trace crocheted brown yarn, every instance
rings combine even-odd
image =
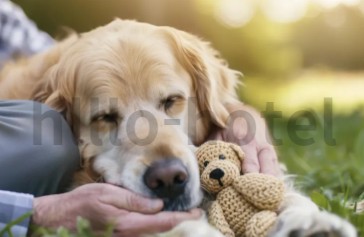
[[[253,216],[249,221],[247,224],[247,228],[245,234],[247,236],[263,237],[267,236],[269,230],[271,226],[273,226],[276,220],[277,216],[276,212],[270,211],[261,211]]]
[[[264,237],[274,224],[277,217],[275,212],[278,208],[283,198],[284,190],[284,185],[282,181],[272,176],[261,174],[249,174],[241,175],[241,164],[244,158],[244,155],[240,148],[234,144],[218,141],[204,143],[196,152],[200,167],[202,188],[211,193],[216,193],[216,199],[208,209],[208,216],[209,222],[222,232],[225,236],[232,237]]]
[[[241,193],[243,197],[251,203],[254,203],[255,206],[261,209],[270,210],[276,210],[279,204],[283,198],[284,190],[284,186],[281,180],[269,175],[265,175],[257,173],[251,173],[239,177],[234,181],[233,185],[235,189],[239,190],[243,190]]]
[[[224,216],[230,227],[237,236],[242,236],[245,232],[247,223],[252,217],[256,213],[260,211],[245,200],[241,198],[241,195],[232,187],[228,187],[220,192],[217,197],[217,201],[220,205],[223,211]]]

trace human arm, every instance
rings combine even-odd
[[[39,226],[52,227],[64,226],[70,229],[75,229],[76,219],[79,216],[89,220],[94,230],[103,230],[109,223],[114,225],[114,232],[116,236],[131,236],[136,237],[142,234],[168,231],[182,221],[190,219],[198,219],[201,215],[200,211],[195,209],[189,212],[161,212],[163,205],[163,201],[149,199],[142,197],[122,188],[107,184],[92,183],[84,185],[70,192],[62,194],[46,196],[34,199],[34,209],[32,219],[32,223]]]
[[[244,173],[258,172],[278,176],[281,174],[279,166],[276,152],[271,141],[268,129],[264,119],[261,116],[255,109],[242,103],[226,104],[227,109],[230,114],[229,120],[227,123],[227,127],[223,129],[217,127],[213,128],[209,138],[212,139],[222,140],[240,145],[246,156],[243,163],[243,169]]]

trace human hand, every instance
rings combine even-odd
[[[279,166],[276,152],[271,142],[268,129],[264,120],[256,110],[248,106],[238,103],[240,104],[231,104],[226,106],[226,107],[230,114],[230,118],[225,129],[214,127],[209,137],[212,140],[221,140],[239,144],[245,153],[246,157],[243,162],[243,171],[246,173],[255,172],[259,172],[276,176],[280,175],[281,173]]]
[[[125,189],[108,184],[93,183],[81,186],[67,193],[62,194],[45,196],[34,199],[34,208],[32,218],[32,223],[36,225],[47,227],[56,227],[63,226],[69,229],[75,229],[76,221],[77,217],[80,216],[90,221],[91,225],[94,230],[103,231],[108,224],[114,224],[114,235],[126,237],[131,236],[135,237],[144,234],[168,231],[184,220],[197,219],[201,217],[201,213],[197,208],[188,212],[161,212],[164,203],[160,200],[144,198]]]

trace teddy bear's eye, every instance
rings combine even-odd
[[[224,160],[225,158],[226,157],[222,154],[220,154],[219,157],[220,160]]]
[[[205,168],[209,163],[209,161],[205,161],[204,164]]]

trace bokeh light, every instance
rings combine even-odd
[[[58,30],[63,25],[82,32],[107,23],[115,17],[126,19],[134,19],[159,25],[167,25],[196,34],[211,42],[233,68],[244,73],[243,81],[247,86],[239,93],[244,100],[258,107],[263,106],[267,101],[278,102],[285,110],[293,110],[298,107],[313,106],[320,104],[324,96],[333,97],[337,111],[348,111],[364,103],[364,97],[360,95],[364,89],[364,27],[364,0],[183,0],[158,0],[154,1],[142,0],[129,1],[125,0],[108,0],[107,4],[101,1],[75,0],[35,0],[31,1],[13,0],[24,8],[29,16],[36,21],[40,28],[56,36]]]
[[[340,4],[348,6],[356,6],[362,1],[360,0],[312,0],[313,3],[316,3],[327,9],[331,9],[336,7],[340,5]]]
[[[240,27],[244,25],[250,21],[253,17],[255,13],[256,7],[253,0],[219,0],[217,4],[216,3],[215,14],[216,18],[224,24],[230,27]]]
[[[302,18],[306,13],[308,3],[307,0],[288,0],[290,1],[284,0],[266,0],[262,6],[264,12],[268,18],[274,21],[282,23],[287,23],[294,22]]]

